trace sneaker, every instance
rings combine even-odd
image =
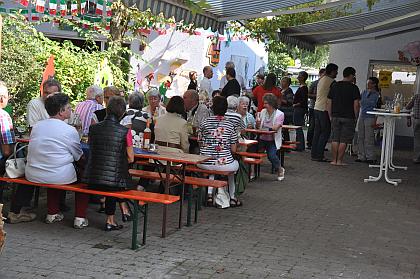
[[[60,213],[56,213],[58,214],[52,214],[54,215],[47,214],[45,221],[45,223],[49,224],[62,221],[64,219],[64,215]]]
[[[74,228],[78,229],[82,229],[88,226],[88,219],[85,218],[75,217],[74,222]]]
[[[9,222],[7,223],[14,224],[24,222],[30,222],[36,219],[36,214],[22,211],[18,214],[11,212],[9,212],[7,221]]]
[[[280,167],[279,172],[278,170],[278,175],[277,180],[280,181],[284,180],[285,170],[283,167]]]

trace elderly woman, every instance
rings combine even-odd
[[[240,135],[245,128],[246,127],[243,121],[241,116],[237,111],[237,110],[239,103],[238,98],[234,96],[229,96],[228,98],[227,96],[228,109],[225,115],[226,118],[233,123],[238,135]]]
[[[169,101],[166,108],[167,113],[157,118],[155,128],[155,143],[161,146],[176,148],[182,150],[187,154],[189,150],[188,131],[187,122],[183,117],[185,114],[184,101],[182,97],[178,96],[173,96]]]
[[[131,130],[123,126],[119,123],[124,114],[126,109],[124,98],[115,96],[110,98],[108,105],[106,109],[107,114],[103,122],[95,124],[90,127],[89,137],[90,153],[86,170],[86,183],[92,188],[103,190],[121,190],[134,188],[134,184],[129,174],[129,163],[134,162],[134,155],[132,141]],[[105,204],[105,212],[107,215],[105,231],[121,230],[123,226],[117,224],[114,217],[116,206],[116,202],[121,200],[111,197],[106,197]]]
[[[156,89],[151,89],[151,90],[147,92],[147,97],[148,103],[149,105],[143,108],[143,111],[147,113],[149,117],[152,117],[156,118],[166,113],[166,110],[164,106],[162,106],[161,101],[161,96],[158,90]]]
[[[275,134],[269,134],[261,135],[259,145],[267,152],[268,158],[272,165],[273,169],[277,171],[278,175],[277,180],[282,181],[284,178],[285,171],[281,164],[279,157],[277,155],[277,150],[281,149],[282,143],[282,137],[281,128],[283,124],[284,118],[284,113],[277,109],[277,97],[272,94],[266,94],[263,98],[264,109],[260,112],[260,117],[258,117],[256,122],[257,128],[262,130],[275,131]]]
[[[290,89],[291,79],[290,77],[283,77],[281,80],[282,94],[283,98],[280,106],[280,110],[284,113],[285,118],[284,119],[284,123],[285,125],[292,124],[293,120],[293,116],[294,110],[293,108],[294,94],[291,88]],[[283,133],[284,140],[289,141],[290,139],[289,131],[285,129]]]
[[[129,128],[131,128],[132,124],[132,119],[135,117],[142,116],[141,109],[142,111],[144,101],[144,97],[143,93],[139,92],[132,92],[128,97],[128,108],[123,119],[120,122],[120,124]]]
[[[71,116],[71,108],[68,95],[61,93],[56,93],[48,96],[45,101],[45,108],[50,117],[49,119],[42,120],[36,123],[31,131],[25,174],[27,180],[38,183],[53,184],[70,184],[77,181],[77,177],[74,162],[78,161],[82,156],[83,152],[81,148],[79,135],[75,128],[63,122]],[[45,221],[48,224],[61,221],[64,217],[59,208],[60,197],[62,194],[62,190],[49,188],[47,191],[47,200],[48,212]],[[74,225],[75,228],[82,228],[87,226],[86,211],[88,204],[88,195],[80,193],[75,193],[75,199],[76,203]]]
[[[299,87],[294,96],[293,105],[294,110],[293,115],[293,124],[301,127],[296,130],[296,136],[297,146],[296,150],[301,152],[305,150],[305,139],[304,134],[302,128],[305,124],[305,116],[307,112],[308,108],[308,88],[306,84],[306,79],[307,81],[308,75],[306,71],[300,71],[297,78],[299,82]]]
[[[250,101],[249,97],[245,96],[241,96],[238,98],[239,104],[237,108],[237,112],[240,114],[245,127],[248,128],[254,129],[256,125],[256,122],[254,117],[250,112],[249,114]]]
[[[237,172],[239,166],[238,162],[233,158],[232,152],[236,152],[236,145],[238,140],[238,136],[234,124],[225,117],[228,106],[227,101],[224,97],[219,96],[214,98],[212,108],[214,115],[209,117],[201,123],[199,130],[200,154],[211,157],[211,159],[198,165],[198,167],[209,170],[216,170]],[[235,181],[234,174],[228,175],[229,190],[229,194],[227,194],[225,189],[222,188],[218,190],[215,201],[218,206],[222,208],[241,206],[242,204],[235,196]],[[213,188],[208,186],[208,203],[213,205]],[[214,179],[214,175],[210,175],[210,179]]]

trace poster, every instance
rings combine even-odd
[[[379,74],[379,87],[382,88],[389,88],[390,85],[392,80],[392,72],[390,71],[380,71]]]

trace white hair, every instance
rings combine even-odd
[[[238,98],[234,96],[229,96],[228,98],[227,96],[228,109],[232,109],[236,110],[239,104]]]
[[[96,98],[98,96],[103,96],[104,92],[102,88],[97,85],[93,85],[91,86],[90,86],[86,89],[87,99],[92,100]]]
[[[3,96],[8,97],[8,90],[5,83],[2,81],[0,81],[0,96]]]
[[[160,92],[156,89],[150,89],[147,93],[147,98],[152,97],[160,97]]]
[[[242,103],[246,103],[247,107],[249,105],[250,101],[250,99],[248,97],[244,96],[240,96],[238,99],[239,104]]]
[[[234,62],[230,61],[228,61],[227,63],[226,61],[225,68],[231,68],[235,69],[235,65]]]

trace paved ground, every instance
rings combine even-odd
[[[176,231],[165,239],[159,238],[161,211],[159,206],[151,206],[150,230],[147,246],[137,251],[130,250],[130,225],[121,232],[106,233],[101,230],[105,216],[95,213],[93,205],[89,213],[91,226],[84,230],[72,230],[72,213],[66,214],[66,219],[61,223],[49,225],[42,223],[42,215],[46,213],[45,202],[40,205],[38,221],[28,224],[7,225],[7,244],[0,258],[0,278],[385,278],[420,278],[420,185],[419,178],[420,166],[410,164],[408,152],[398,152],[396,162],[409,165],[409,171],[399,171],[393,175],[406,178],[397,188],[383,182],[365,184],[362,179],[377,172],[363,164],[351,163],[346,167],[333,167],[323,163],[316,163],[309,160],[309,152],[289,154],[286,160],[286,179],[282,182],[274,181],[272,175],[266,174],[258,181],[251,183],[243,196],[244,207],[224,210],[206,207],[201,213],[199,224]],[[173,206],[170,227],[175,229],[177,207]]]

